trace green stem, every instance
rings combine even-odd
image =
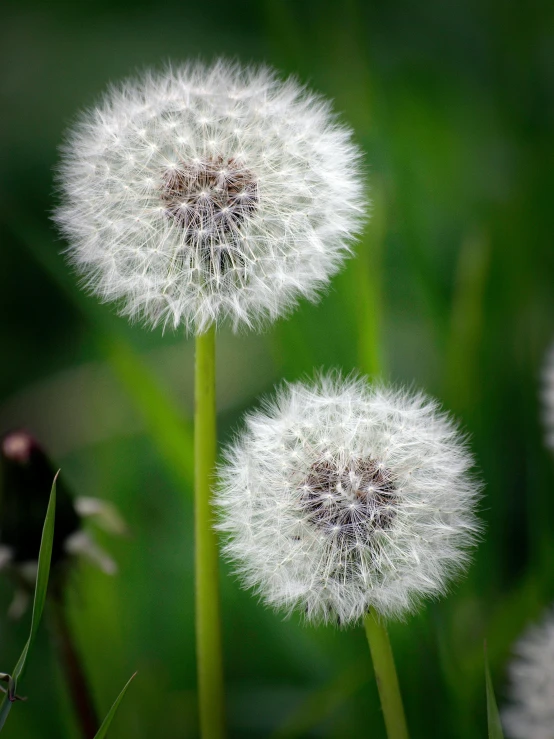
[[[385,232],[383,210],[376,201],[372,241],[360,254],[361,261],[356,273],[360,282],[357,294],[364,297],[357,313],[359,320],[359,352],[361,366],[376,379],[383,373],[383,359],[381,347],[382,293],[382,246]],[[386,627],[378,618],[376,613],[371,608],[364,619],[365,629],[371,653],[388,739],[408,739],[408,732],[393,655]],[[377,187],[375,194],[377,198],[379,191]]]
[[[408,739],[408,731],[391,647],[386,627],[378,620],[377,616],[371,608],[365,618],[364,624],[373,662],[387,733],[388,739]]]
[[[206,739],[220,739],[225,736],[223,675],[217,539],[212,526],[211,487],[216,455],[215,361],[215,327],[211,327],[208,331],[196,337],[195,376],[195,545],[196,601],[196,629],[199,711],[201,734]]]
[[[357,257],[353,266],[355,290],[355,314],[358,325],[358,365],[361,370],[369,375],[372,380],[378,379],[383,373],[384,358],[381,337],[383,303],[382,284],[382,246],[384,238],[384,221],[383,208],[380,204],[378,186],[373,191],[374,209],[372,227],[366,237],[359,246]]]

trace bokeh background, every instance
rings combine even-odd
[[[112,737],[197,737],[193,611],[191,447],[193,343],[180,334],[144,331],[80,292],[60,253],[64,247],[48,218],[55,203],[53,171],[62,134],[80,109],[92,104],[108,84],[147,66],[221,55],[274,65],[330,97],[364,149],[374,211],[353,258],[317,306],[307,304],[260,335],[218,335],[219,436],[223,443],[240,424],[241,415],[281,378],[292,380],[323,366],[354,369],[427,390],[453,412],[468,433],[486,489],[480,513],[486,529],[469,573],[445,598],[390,628],[412,736],[471,739],[487,736],[482,643],[486,637],[499,704],[506,698],[506,668],[513,639],[554,600],[554,480],[552,455],[544,448],[540,393],[543,358],[554,334],[554,251],[552,247],[552,179],[553,67],[547,64],[554,6],[534,0],[525,3],[463,0],[382,3],[351,0],[268,0],[206,3],[103,0],[70,4],[22,0],[2,4],[0,31],[1,108],[0,433],[23,425],[41,440],[75,494],[102,497],[115,503],[131,529],[128,538],[99,537],[120,567],[112,578],[83,563],[73,574],[69,588],[70,614],[99,711],[103,716],[132,671],[139,671],[113,726]],[[363,630],[308,627],[262,608],[221,566],[229,721],[232,737],[385,737]],[[79,736],[45,624],[21,689],[30,699],[14,707],[4,732],[7,739]],[[0,584],[0,670],[9,671],[25,642],[29,614],[14,623],[5,616],[14,586],[5,579]]]

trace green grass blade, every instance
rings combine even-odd
[[[112,333],[96,337],[114,372],[141,414],[162,458],[181,484],[191,487],[194,479],[193,444],[193,431],[192,424],[182,417],[171,402],[148,367],[133,348],[119,337]]]
[[[490,241],[482,232],[468,233],[461,245],[455,275],[455,287],[450,311],[451,323],[446,351],[446,365],[444,393],[452,410],[465,411],[476,403],[481,384],[479,362],[484,333],[484,299],[490,267],[491,255]]]
[[[7,693],[6,693],[0,705],[0,732],[3,727],[13,704],[9,699]]]
[[[359,244],[355,262],[352,266],[355,290],[355,303],[353,315],[357,324],[358,342],[358,368],[372,378],[377,378],[383,375],[384,363],[382,340],[383,292],[383,247],[386,231],[384,211],[379,190],[375,185],[372,189],[373,204],[372,217],[372,227]]]
[[[38,561],[38,565],[30,631],[27,641],[9,680],[8,690],[4,695],[0,708],[0,731],[3,727],[6,719],[16,698],[17,681],[21,678],[25,670],[28,654],[37,634],[46,599],[54,535],[56,500],[56,490],[57,472],[52,485],[49,502],[43,528]]]
[[[22,675],[25,668],[27,655],[36,637],[44,607],[47,593],[54,534],[56,499],[56,483],[59,472],[57,473],[53,482],[42,534],[41,542],[38,560],[38,566],[29,638],[21,656],[14,670],[13,679],[15,684]]]
[[[486,692],[487,702],[488,734],[489,739],[504,739],[500,718],[496,702],[488,661],[486,641],[484,647],[485,669]]]
[[[135,672],[131,677],[123,688],[107,715],[94,738],[97,739],[104,739],[107,735],[108,730],[123,698],[132,681],[137,673]]]

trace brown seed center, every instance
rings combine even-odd
[[[339,471],[334,463],[323,460],[313,464],[302,487],[302,503],[309,515],[309,519],[312,524],[351,543],[366,539],[372,532],[389,528],[396,514],[397,497],[395,484],[389,471],[370,460],[358,459]]]
[[[164,174],[161,198],[165,206],[166,214],[185,231],[185,239],[190,245],[220,244],[228,242],[230,235],[237,233],[239,228],[258,207],[259,199],[257,182],[252,172],[235,159],[218,156],[190,162],[181,162],[177,168],[168,171]]]

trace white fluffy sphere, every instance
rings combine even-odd
[[[546,433],[546,444],[550,449],[554,449],[554,344],[548,351],[543,371],[543,385],[542,389],[543,411],[543,416]]]
[[[360,152],[351,141],[351,132],[337,122],[328,103],[293,80],[282,81],[268,68],[250,68],[219,61],[208,67],[197,62],[158,73],[150,72],[111,89],[99,105],[84,114],[68,136],[58,174],[63,200],[54,217],[69,242],[68,256],[89,289],[105,301],[117,301],[121,313],[153,325],[184,325],[188,331],[201,332],[214,322],[229,318],[234,328],[250,326],[286,313],[303,296],[313,300],[348,255],[350,238],[359,230],[365,203],[359,164]]]
[[[313,385],[299,383],[283,386],[262,410],[247,416],[246,429],[227,450],[215,499],[219,514],[218,528],[226,534],[225,550],[247,587],[254,587],[264,602],[289,611],[300,607],[308,620],[347,623],[361,618],[371,606],[384,616],[400,616],[416,606],[421,597],[443,593],[449,580],[467,564],[469,547],[475,543],[479,527],[474,511],[480,487],[469,471],[474,463],[455,424],[426,396],[380,385],[370,386],[365,380],[332,375],[320,377]]]
[[[519,640],[514,649],[515,657],[510,666],[510,693],[513,704],[503,711],[502,716],[507,735],[513,739],[551,739],[554,735],[554,611],[551,611],[541,625],[533,627]]]

